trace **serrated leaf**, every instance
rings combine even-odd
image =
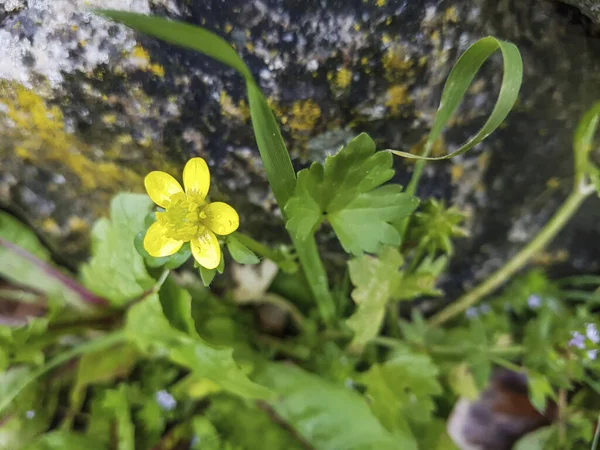
[[[361,378],[361,382],[367,386],[367,393],[372,399],[370,406],[374,413],[390,431],[403,433],[407,432],[406,423],[426,423],[431,420],[435,405],[433,398],[442,393],[442,389],[437,378],[440,371],[427,354],[414,353],[407,348],[398,350],[390,359],[383,364],[374,364]]]
[[[130,308],[127,317],[125,331],[129,339],[134,342],[145,352],[169,357],[174,363],[190,369],[195,376],[209,379],[220,385],[224,389],[241,396],[249,398],[266,398],[270,396],[269,390],[249,380],[246,375],[233,359],[231,348],[215,348],[197,336],[192,336],[173,327],[163,313],[159,299],[156,294],[152,294]]]
[[[105,305],[105,301],[81,286],[72,278],[53,265],[51,261],[49,252],[42,246],[34,232],[12,216],[0,211],[0,275],[12,281],[18,285],[27,287],[44,294],[59,305],[67,304],[82,312],[91,311],[91,305]]]
[[[152,206],[151,200],[145,195],[138,194],[120,193],[111,202],[110,220],[101,218],[95,225],[92,231],[92,258],[81,268],[81,275],[84,285],[93,292],[106,298],[115,306],[121,306],[134,299],[152,287],[154,280],[146,271],[143,258],[136,250],[134,240],[139,231],[144,229],[144,218]]]
[[[258,257],[249,249],[245,246],[233,235],[229,235],[227,238],[227,247],[232,257],[237,263],[242,264],[250,264],[248,265],[258,264],[260,261]]]
[[[357,393],[343,386],[332,383],[316,375],[308,373],[297,367],[283,364],[269,364],[257,374],[257,379],[269,387],[279,395],[279,400],[270,402],[270,404],[277,414],[287,422],[316,450],[359,450],[376,449],[380,450],[395,449],[412,450],[417,448],[411,438],[403,438],[393,435],[384,428],[373,415],[364,399]]]
[[[351,346],[358,351],[368,342],[378,334],[385,315],[386,305],[397,288],[397,284],[401,278],[400,269],[403,264],[403,259],[398,250],[390,247],[385,247],[378,257],[367,255],[354,258],[349,263],[349,272],[352,283],[356,286],[352,293],[352,298],[357,305],[356,311],[346,322],[349,328],[354,331],[354,337]]]
[[[408,274],[404,273],[401,280],[398,283],[397,288],[393,295],[393,299],[398,301],[415,299],[422,296],[441,296],[443,292],[435,287],[435,285],[441,273],[447,265],[447,258],[442,256],[434,260],[432,257],[426,257],[420,264],[414,272]]]
[[[392,158],[387,152],[375,152],[375,145],[368,135],[363,133],[352,140],[335,155],[327,158],[324,166],[315,162],[310,167],[299,172],[295,192],[286,205],[285,210],[288,220],[286,227],[295,238],[301,241],[307,239],[316,229],[324,219],[328,219],[346,251],[357,255],[363,252],[376,252],[380,244],[399,245],[401,236],[389,223],[407,217],[418,205],[418,199],[401,192],[401,187],[397,185],[381,187],[381,185],[393,177]]]

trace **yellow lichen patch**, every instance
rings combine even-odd
[[[357,32],[360,31],[360,24],[357,23],[353,25],[353,29]]]
[[[385,71],[386,78],[392,82],[397,82],[413,75],[415,73],[412,69],[414,62],[406,50],[402,45],[397,44],[388,48],[383,58],[383,64]]]
[[[385,104],[390,110],[392,114],[397,114],[401,110],[403,106],[408,104],[412,101],[409,96],[407,86],[403,85],[394,85],[388,89],[386,96],[386,100]]]
[[[450,170],[452,183],[457,184],[463,177],[465,173],[465,169],[463,165],[461,164],[453,164]]]
[[[388,0],[376,0],[376,5],[379,7],[384,7],[386,5],[387,1]]]
[[[89,230],[89,226],[88,222],[87,222],[80,217],[76,216],[72,216],[68,219],[67,224],[68,228],[73,232],[79,233],[83,233],[88,231]]]
[[[545,266],[549,266],[554,264],[561,263],[568,261],[569,257],[569,252],[565,249],[560,249],[553,252],[547,251],[543,251],[534,255],[532,258],[533,263]]]
[[[310,99],[299,101],[294,103],[291,110],[289,125],[290,129],[294,132],[301,132],[303,133],[312,131],[314,129],[317,122],[321,116],[321,110],[318,104]]]
[[[224,31],[227,33],[229,33],[233,30],[233,26],[231,24],[227,23],[226,24],[224,28]]]
[[[457,10],[456,6],[451,6],[446,9],[444,13],[444,19],[443,19],[445,23],[457,23],[459,19],[458,17]]]
[[[343,90],[350,86],[352,79],[352,71],[344,67],[337,72],[334,83],[336,88]]]
[[[546,183],[546,187],[550,189],[555,189],[559,188],[561,184],[560,179],[556,177],[551,177],[553,178],[548,179]]]
[[[51,234],[59,234],[61,230],[59,226],[55,220],[49,217],[47,217],[42,221],[41,226],[44,231]]]
[[[233,101],[231,97],[227,92],[223,90],[220,93],[219,99],[222,111],[225,116],[245,122],[249,119],[249,108],[244,100],[240,100],[237,106]]]
[[[141,186],[141,177],[131,170],[120,167],[112,163],[93,160],[94,150],[65,131],[63,115],[58,107],[49,105],[37,94],[16,83],[1,83],[0,88],[0,102],[7,106],[6,116],[13,123],[2,130],[5,141],[19,143],[14,148],[16,156],[40,166],[51,162],[65,165],[79,178],[82,186],[89,189],[105,189],[113,192],[116,187],[130,189]]]
[[[161,64],[151,62],[148,52],[140,45],[136,45],[133,49],[131,53],[130,58],[136,65],[136,66],[145,71],[150,72],[160,77],[164,77],[165,71]]]

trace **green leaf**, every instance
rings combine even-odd
[[[190,293],[178,286],[171,276],[164,281],[159,292],[159,296],[162,309],[165,316],[168,320],[172,327],[185,333],[192,336],[198,336],[193,318],[192,319],[191,297]]]
[[[514,450],[547,450],[551,438],[556,434],[556,426],[546,426],[529,433],[517,441],[514,447]]]
[[[406,424],[417,423],[426,423],[431,420],[435,409],[434,397],[442,394],[442,389],[438,381],[439,370],[428,355],[415,353],[407,348],[398,350],[385,364],[374,364],[359,380],[366,385],[368,394],[372,400],[370,404],[374,413],[390,431],[404,433],[406,432]]]
[[[227,441],[234,449],[255,450],[301,450],[306,448],[290,430],[273,420],[272,413],[267,411],[255,403],[246,402],[230,396],[219,395],[211,399],[206,415],[219,432],[220,436],[226,437]]]
[[[425,145],[425,150],[422,156],[395,150],[389,150],[394,154],[408,158],[423,160],[444,160],[465,153],[482,141],[500,126],[511,110],[517,99],[522,81],[523,73],[522,60],[518,49],[514,44],[491,37],[486,37],[477,41],[466,50],[454,66],[448,77],[443,90],[439,107],[432,128]],[[501,51],[504,64],[503,78],[499,94],[492,112],[488,119],[478,133],[456,150],[447,155],[436,157],[428,157],[433,144],[441,134],[462,101],[475,75],[486,60],[499,49]]]
[[[79,361],[74,385],[71,391],[71,403],[70,408],[73,413],[79,410],[84,400],[85,389],[90,385],[98,383],[112,381],[120,377],[126,376],[131,370],[138,360],[139,354],[135,348],[129,344],[124,344],[119,347],[83,355]]]
[[[0,211],[0,275],[21,286],[27,287],[44,294],[59,305],[67,304],[82,312],[91,311],[91,305],[105,305],[106,302],[78,284],[75,280],[58,269],[50,262],[50,254],[41,244],[34,233],[23,224],[9,215]]]
[[[290,365],[280,364],[269,364],[257,374],[257,380],[268,386],[279,395],[279,400],[270,403],[276,413],[288,423],[316,450],[359,450],[376,449],[380,450],[393,449],[411,450],[416,448],[411,439],[403,439],[388,432],[372,414],[366,402],[355,392],[343,386],[337,385]]]
[[[442,291],[436,288],[435,284],[438,278],[447,265],[447,257],[443,256],[434,260],[432,257],[426,257],[420,264],[414,272],[408,274],[404,273],[393,295],[393,300],[409,300],[423,296],[438,296],[442,295]]]
[[[221,439],[217,430],[207,417],[199,417],[194,418],[192,422],[192,426],[194,434],[194,439],[191,449],[204,450],[219,450],[223,449]]]
[[[544,414],[546,407],[546,398],[556,399],[555,393],[547,377],[539,373],[530,371],[527,376],[529,391],[529,398],[532,404],[540,413]]]
[[[115,306],[121,306],[138,297],[153,286],[154,280],[146,271],[143,258],[136,250],[134,240],[139,231],[144,229],[144,218],[153,204],[146,195],[136,194],[120,193],[111,202],[111,219],[100,219],[95,225],[92,232],[92,256],[89,262],[82,267],[81,275],[84,285],[93,292],[106,298]]]
[[[385,247],[378,257],[365,255],[352,259],[349,263],[350,279],[356,287],[352,293],[352,297],[357,306],[356,312],[345,322],[355,333],[351,346],[358,351],[373,338],[377,336],[385,315],[386,306],[392,295],[396,291],[398,282],[401,277],[399,271],[403,264],[403,259],[398,250],[390,247]]]
[[[42,261],[50,261],[50,252],[43,246],[34,232],[24,224],[9,214],[2,211],[0,211],[0,237],[15,244]]]
[[[205,267],[201,266],[199,268],[199,273],[200,273],[203,284],[205,287],[209,287],[211,283],[216,275],[217,271],[217,269],[206,269]]]
[[[271,394],[267,389],[250,381],[242,370],[235,362],[232,356],[233,350],[229,348],[215,348],[197,336],[187,334],[173,327],[163,313],[159,299],[156,294],[152,294],[131,307],[127,316],[125,331],[129,339],[134,342],[145,352],[167,356],[175,363],[191,370],[195,376],[212,380],[224,389],[241,396],[249,398],[266,398]],[[189,301],[188,296],[180,302]]]
[[[452,238],[463,238],[468,236],[468,232],[462,226],[467,216],[453,206],[446,208],[444,202],[433,199],[428,199],[414,215],[410,225],[409,234],[409,240],[417,242],[419,247],[425,249],[431,254],[435,254],[436,251],[440,250],[452,256],[453,251]]]
[[[295,238],[301,241],[309,237],[326,217],[329,220],[345,250],[356,255],[366,252],[376,252],[381,244],[400,245],[400,235],[390,223],[408,216],[418,206],[418,200],[401,192],[401,187],[397,185],[380,186],[394,176],[392,156],[385,152],[375,152],[375,144],[364,132],[351,141],[335,155],[327,158],[324,166],[316,162],[308,169],[300,170],[294,195],[287,204],[285,210],[288,220],[286,227]]]
[[[62,430],[60,431],[53,431],[45,434],[28,446],[21,448],[21,450],[73,450],[78,449],[101,450],[105,449],[102,445],[87,437],[81,434]],[[122,450],[120,446],[118,450]]]
[[[257,264],[260,262],[259,258],[249,249],[245,246],[232,234],[227,237],[227,247],[233,259],[240,264],[251,264],[249,265]]]
[[[120,385],[118,389],[105,391],[102,403],[102,407],[113,416],[115,423],[117,432],[117,436],[115,440],[117,443],[116,450],[135,450],[135,430],[131,415],[129,402],[127,398],[125,385]]]

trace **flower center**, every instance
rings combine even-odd
[[[204,230],[205,226],[201,221],[207,217],[203,210],[207,203],[197,195],[187,195],[184,193],[177,193],[171,197],[170,203],[164,212],[158,212],[156,216],[159,223],[164,226],[167,230],[166,234],[169,238],[186,242],[198,235]]]

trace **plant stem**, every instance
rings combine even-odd
[[[476,287],[436,314],[429,321],[429,326],[438,326],[457,316],[472,306],[506,282],[509,278],[526,265],[533,256],[545,248],[576,212],[582,203],[593,191],[588,189],[580,188],[576,186],[560,208],[532,241],[516,255],[487,279]]]
[[[407,187],[405,192],[410,195],[415,195],[421,177],[425,166],[426,162],[425,160],[417,160],[414,166],[414,169],[409,183]],[[401,242],[403,243],[410,219],[410,216],[400,221],[399,231],[401,238]],[[420,156],[427,157],[430,155],[433,143],[428,139]]]
[[[591,450],[598,450],[598,448],[600,441],[600,415],[599,415],[595,433],[592,445]]]
[[[559,444],[563,449],[566,442],[566,424],[567,402],[567,392],[565,388],[560,388],[558,395],[558,414]]]
[[[397,302],[389,302],[387,306],[388,314],[388,324],[390,328],[390,332],[391,336],[397,338],[401,336],[401,332],[399,324],[400,319],[399,314],[399,306]]]
[[[26,375],[21,378],[12,386],[7,388],[7,391],[0,401],[0,414],[4,411],[17,396],[27,385],[51,370],[67,362],[77,356],[85,354],[99,351],[125,341],[125,333],[120,331],[105,335],[102,337],[85,343],[57,355],[50,362]]]
[[[292,240],[313,296],[317,304],[320,314],[327,325],[332,325],[336,316],[335,304],[329,288],[327,274],[318,252],[315,238],[312,235],[303,241],[298,241],[292,235]]]

